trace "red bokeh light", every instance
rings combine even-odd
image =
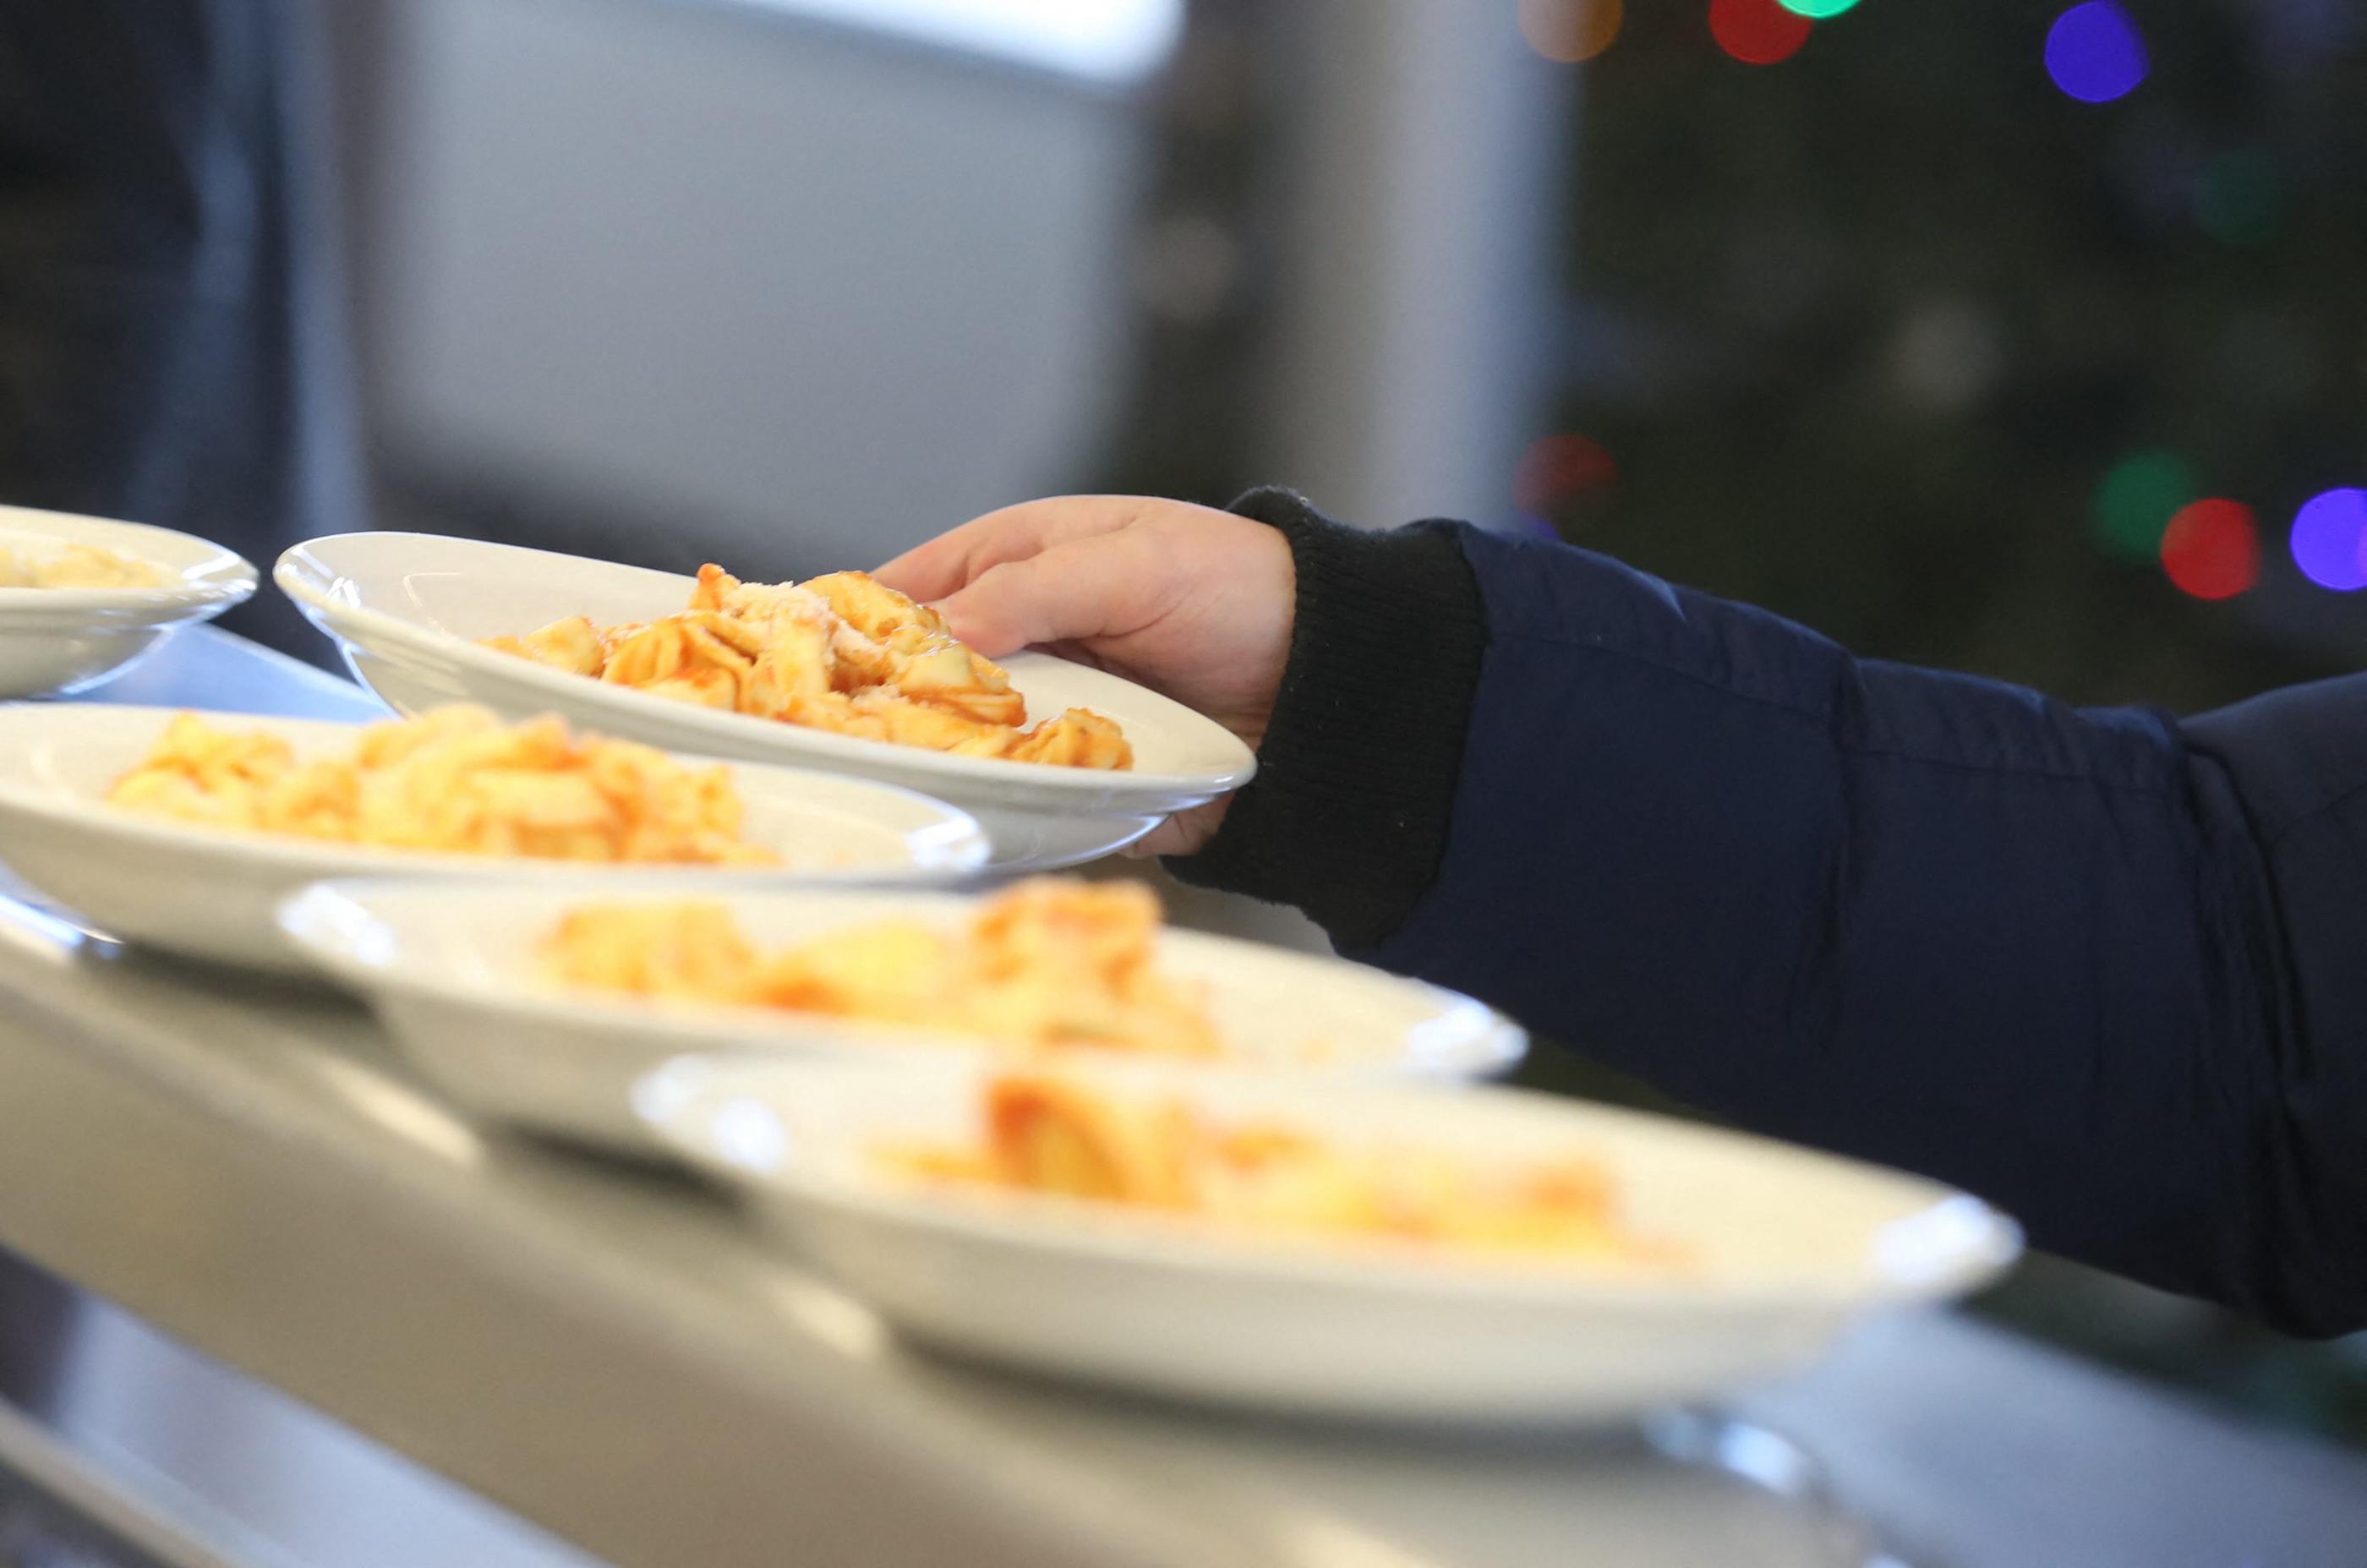
[[[2172,583],[2182,592],[2198,599],[2215,600],[2232,597],[2251,588],[2258,579],[2261,556],[2258,529],[2251,509],[2238,502],[2222,498],[2207,498],[2191,502],[2172,515],[2158,547],[2163,568]]]
[[[1546,437],[1530,446],[1518,462],[1513,479],[1513,502],[1518,512],[1533,516],[1546,516],[1581,494],[1610,487],[1616,479],[1616,465],[1608,450],[1584,435],[1565,434]]]
[[[1749,64],[1773,64],[1789,57],[1806,43],[1815,25],[1811,19],[1784,7],[1778,0],[1711,0],[1708,12],[1708,27],[1718,46],[1733,58]]]

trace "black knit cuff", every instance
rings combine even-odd
[[[1268,488],[1248,492],[1230,510],[1279,529],[1291,545],[1297,570],[1297,612],[1292,643],[1254,781],[1233,799],[1219,832],[1199,853],[1163,863],[1180,880],[1301,908],[1342,948],[1377,942],[1402,922],[1433,881],[1443,852],[1486,635],[1480,592],[1450,524],[1421,524],[1382,534],[1334,525],[1289,491]]]

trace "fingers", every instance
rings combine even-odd
[[[1114,496],[1067,496],[1031,502],[998,510],[964,524],[883,564],[872,575],[888,586],[926,604],[954,593],[999,565],[1025,559],[1057,545],[1121,529],[1136,519],[1140,504],[1136,498]]]
[[[1028,556],[990,566],[936,604],[954,635],[991,660],[1029,647],[1126,636],[1152,623],[1172,604],[1178,587],[1172,572],[1160,572],[1151,549],[1140,534],[1113,533],[1072,539]]]
[[[1144,837],[1118,852],[1128,858],[1140,859],[1197,853],[1216,833],[1231,801],[1229,796],[1168,817]]]
[[[1145,859],[1190,853],[1197,850],[1207,835],[1176,818],[1172,817],[1163,820],[1145,837],[1125,847],[1121,852],[1131,858]]]

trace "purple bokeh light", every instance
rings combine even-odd
[[[2126,96],[2145,80],[2149,67],[2144,41],[2134,20],[2115,0],[2086,0],[2064,12],[2050,28],[2044,46],[2044,64],[2055,85],[2067,95],[2084,103],[2105,103]]]
[[[2290,552],[2304,575],[2317,585],[2339,592],[2353,592],[2367,586],[2367,490],[2340,488],[2326,491],[2305,502],[2296,513],[2290,536]]]

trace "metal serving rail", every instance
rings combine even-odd
[[[2367,1461],[2245,1427],[1945,1314],[1871,1324],[1814,1372],[1739,1402],[1733,1424],[1664,1422],[1649,1436],[1535,1438],[1391,1435],[1229,1418],[1064,1391],[905,1352],[866,1311],[759,1242],[723,1199],[691,1182],[470,1124],[419,1087],[361,1010],[330,993],[130,953],[24,899],[0,898],[0,1245],[597,1554],[622,1564],[1167,1568],[1539,1568],[1573,1562],[1716,1568],[1898,1562],[1959,1568],[2076,1562],[2086,1568],[2357,1568],[2367,1562]],[[189,633],[102,694],[112,700],[330,716],[376,711],[355,689],[220,633]]]

